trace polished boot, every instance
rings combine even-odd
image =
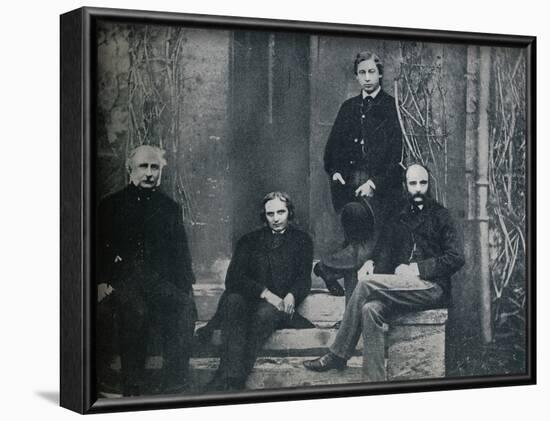
[[[337,280],[341,277],[339,274],[334,273],[320,262],[318,262],[313,269],[314,274],[319,277],[322,278],[330,294],[336,296],[344,296],[345,294],[344,290],[338,282]]]
[[[314,360],[305,361],[303,364],[307,369],[314,371],[320,372],[324,372],[333,369],[342,370],[346,368],[347,364],[347,360],[339,357],[334,354],[330,352]]]

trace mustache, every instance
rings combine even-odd
[[[418,198],[423,200],[422,201],[422,202],[426,200],[427,194],[419,193],[415,193],[413,194],[409,194],[409,201],[414,202],[416,201],[414,200]]]

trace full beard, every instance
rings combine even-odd
[[[409,203],[415,207],[420,207],[418,206],[424,205],[426,199],[426,195],[421,193],[416,193],[408,196]]]

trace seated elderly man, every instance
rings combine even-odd
[[[105,330],[109,329],[110,316],[116,319],[119,352],[121,361],[121,386],[124,397],[149,393],[177,393],[186,389],[188,378],[188,367],[196,314],[192,293],[193,274],[190,255],[180,206],[159,190],[161,170],[166,163],[163,157],[163,151],[154,146],[142,145],[132,151],[127,162],[130,179],[129,185],[102,200],[99,206],[97,224],[97,260],[98,304],[97,309],[98,367],[103,357],[101,344],[108,340]],[[163,349],[162,384],[155,389],[145,382],[145,362],[148,341],[152,327],[160,333]]]

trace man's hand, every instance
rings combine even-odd
[[[420,274],[419,273],[418,266],[416,263],[412,263],[408,265],[406,264],[401,264],[396,268],[394,273],[399,276],[401,276],[405,278],[418,278]]]
[[[289,293],[284,297],[283,302],[283,311],[291,317],[294,315],[295,309],[295,298],[292,293]]]
[[[97,302],[99,303],[107,296],[111,294],[114,290],[110,284],[104,283],[99,283],[97,289]]]
[[[266,289],[263,294],[263,298],[269,303],[279,310],[279,311],[283,311],[283,300],[278,296],[267,289]]]
[[[338,182],[343,185],[347,184],[345,182],[345,181],[342,176],[339,172],[335,172],[332,177],[332,181],[337,182]]]
[[[358,280],[363,279],[364,279],[369,275],[373,274],[374,272],[374,264],[373,260],[367,260],[363,265],[358,271]]]
[[[355,191],[355,195],[361,197],[373,197],[375,192],[375,190],[373,187],[373,183],[369,180],[363,184],[356,189]]]

